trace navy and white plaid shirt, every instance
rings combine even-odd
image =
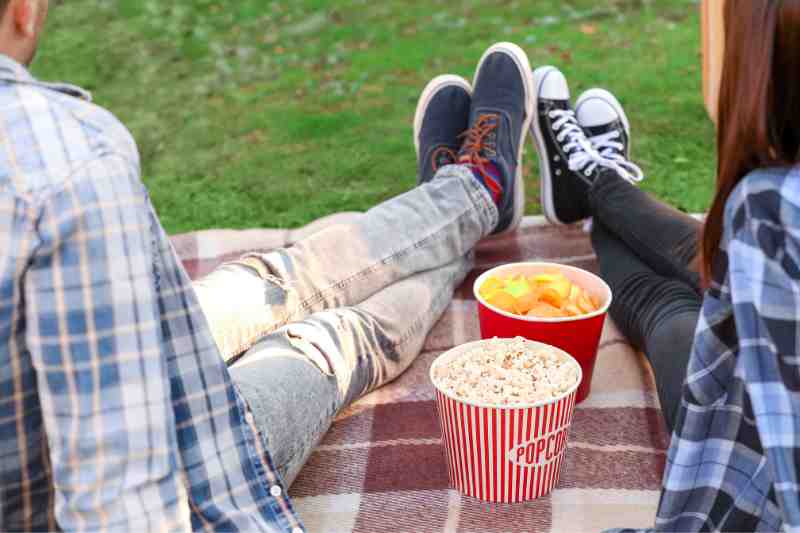
[[[301,528],[260,439],[251,414],[232,383],[197,302],[189,280],[154,213],[140,178],[138,151],[129,133],[111,114],[89,102],[88,94],[75,87],[37,82],[20,64],[0,55],[0,386],[0,530],[218,530],[297,531]]]
[[[800,167],[764,170],[751,173],[739,184],[727,201],[721,252],[714,267],[713,282],[704,300],[683,390],[683,396],[668,454],[660,504],[655,524],[658,531],[800,531],[800,355]]]

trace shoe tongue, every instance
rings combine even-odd
[[[498,115],[488,115],[484,122],[485,126],[494,126],[494,128],[485,135],[483,139],[483,148],[482,152],[484,156],[490,159],[496,158],[497,140],[497,136],[498,132],[497,129],[500,125],[500,119]]]
[[[470,117],[470,126],[476,126],[479,122],[485,124],[494,124],[498,123],[499,119],[499,115],[495,112],[487,110],[473,110],[473,111]]]
[[[589,138],[609,133],[613,131],[623,132],[623,126],[617,121],[613,122],[595,126],[583,126],[583,128]],[[624,148],[622,149],[615,147],[607,146],[603,146],[603,151],[611,149],[616,153],[624,155]],[[620,133],[620,136],[614,139],[615,142],[622,143],[624,139]]]
[[[606,123],[601,125],[589,126],[581,124],[587,135],[588,136],[595,136],[607,133],[611,131],[615,128],[613,123]]]
[[[572,109],[568,100],[563,100],[559,99],[557,100],[548,100],[541,103],[545,108],[546,111],[552,111],[556,110],[563,111]]]
[[[495,159],[497,156],[496,149],[497,151],[497,130],[492,130],[494,131],[489,132],[485,138],[484,147],[482,151],[487,158],[491,159]]]
[[[471,119],[472,128],[465,133],[467,137],[465,141],[466,144],[458,151],[459,162],[469,162],[464,160],[473,154],[476,147],[473,143],[477,141],[480,145],[479,155],[484,158],[493,160],[498,156],[496,154],[498,129],[501,125],[500,115],[494,114],[476,114]],[[478,130],[484,130],[480,137],[476,138]]]

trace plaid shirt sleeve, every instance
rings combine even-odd
[[[138,166],[118,156],[105,156],[89,163],[56,190],[50,191],[36,206],[35,253],[25,278],[25,314],[27,322],[27,341],[37,375],[38,390],[48,441],[56,498],[56,518],[61,529],[82,531],[101,530],[190,530],[188,500],[178,473],[174,420],[166,362],[160,353],[161,332],[153,267],[153,251],[147,195],[138,178]]]
[[[800,530],[800,502],[798,498],[798,471],[800,456],[800,317],[800,235],[796,233],[800,222],[800,208],[786,201],[786,196],[775,190],[761,193],[757,213],[753,207],[745,222],[733,237],[729,245],[729,280],[736,327],[741,342],[736,371],[745,383],[751,402],[759,438],[763,447],[772,484],[786,530]]]

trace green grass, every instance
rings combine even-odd
[[[620,98],[632,122],[634,157],[648,175],[643,187],[684,210],[701,211],[709,204],[713,175],[713,128],[702,107],[698,5],[692,0],[442,0],[426,2],[411,0],[235,0],[73,0],[53,9],[33,73],[42,78],[70,81],[93,91],[96,102],[114,112],[132,131],[142,154],[143,176],[167,231],[179,232],[212,227],[297,226],[338,210],[363,210],[414,185],[415,167],[411,123],[418,94],[431,77],[449,71],[469,78],[483,50],[497,40],[511,40],[523,46],[534,65],[556,64],[566,73],[575,96],[591,86],[605,86]],[[529,143],[526,154],[528,213],[540,213],[534,149]]]

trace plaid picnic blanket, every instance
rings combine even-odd
[[[594,270],[597,266],[588,238],[578,227],[550,227],[537,217],[527,217],[518,233],[479,244],[475,271],[457,292],[451,305],[430,334],[418,360],[398,380],[358,401],[342,413],[289,490],[302,520],[311,532],[543,531],[564,532],[599,531],[608,527],[653,525],[668,441],[661,416],[652,376],[642,356],[633,350],[610,321],[606,323],[590,397],[577,407],[560,482],[552,494],[529,503],[498,506],[461,496],[449,486],[434,403],[434,391],[426,375],[434,358],[444,350],[479,337],[476,304],[471,295],[471,283],[479,273],[498,264],[523,260],[547,260]],[[191,277],[201,277],[219,263],[253,249],[264,250],[288,245],[308,234],[357,214],[338,214],[297,230],[205,231],[173,237],[175,245]]]

